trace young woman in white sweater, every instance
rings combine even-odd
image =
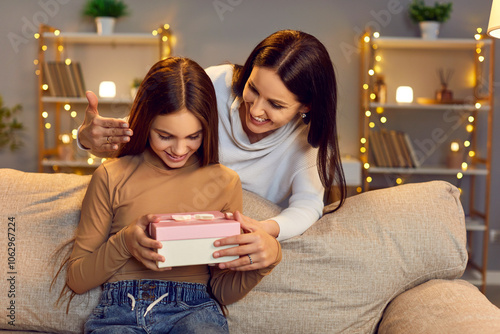
[[[243,66],[231,65],[220,65],[206,69],[215,87],[219,114],[220,162],[238,173],[244,189],[254,192],[281,206],[283,210],[279,215],[260,222],[269,235],[282,241],[301,234],[322,216],[324,190],[334,186],[338,188],[340,197],[339,208],[347,195],[337,138],[337,89],[335,72],[327,50],[321,42],[309,34],[293,30],[284,30],[273,33],[256,46]],[[84,121],[79,131],[79,144],[99,156],[113,155],[121,143],[129,141],[132,134],[125,120],[99,117],[96,104],[89,104]],[[259,237],[252,244],[224,250],[214,256],[251,254],[254,268],[268,266],[271,260],[266,251],[272,239]],[[220,266],[246,271],[244,260],[234,260]],[[220,240],[221,245],[227,244],[226,240]]]

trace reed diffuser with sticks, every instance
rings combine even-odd
[[[451,78],[453,74],[453,70],[446,70],[446,71],[442,68],[441,67],[438,71],[438,75],[440,80],[441,85],[440,89],[436,91],[436,100],[439,102],[445,103],[452,102],[453,100],[453,93],[452,91],[448,89],[448,85]]]

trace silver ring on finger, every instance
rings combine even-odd
[[[250,264],[253,264],[253,261],[250,255],[249,254],[247,255],[250,261]]]
[[[106,140],[108,144],[111,144],[110,137],[111,139],[111,136],[107,136],[109,137],[106,137]]]

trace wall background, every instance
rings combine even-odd
[[[343,154],[358,155],[358,68],[359,56],[357,46],[359,36],[365,28],[372,28],[387,36],[419,36],[418,27],[407,17],[407,7],[411,0],[310,0],[169,0],[124,0],[129,6],[131,15],[117,21],[116,32],[150,32],[165,23],[169,23],[177,39],[173,54],[192,58],[205,67],[226,62],[243,63],[251,50],[258,42],[276,30],[288,28],[302,30],[314,35],[327,46],[337,72],[339,89],[339,128],[341,150]],[[46,23],[68,32],[95,32],[94,22],[81,16],[84,0],[20,0],[16,1],[0,0],[0,89],[6,106],[22,103],[23,107],[21,119],[26,128],[24,135],[25,148],[18,152],[0,151],[0,167],[35,172],[37,163],[37,82],[33,61],[37,56],[37,42],[33,37],[40,23]],[[453,11],[450,19],[441,28],[440,37],[461,38],[471,38],[478,26],[487,29],[491,0],[453,0]],[[500,207],[496,204],[500,198],[500,176],[494,173],[492,178],[491,211],[491,228],[500,230]],[[500,170],[500,149],[498,134],[500,127],[500,116],[496,107],[494,122],[493,170]],[[489,269],[500,271],[499,245],[490,245]],[[496,104],[500,107],[500,61],[496,57]],[[145,74],[151,64],[142,65]],[[500,54],[500,40],[495,50]],[[127,67],[123,65],[123,73],[127,73]],[[141,61],[140,52],[136,57]],[[96,90],[96,86],[86,88]]]

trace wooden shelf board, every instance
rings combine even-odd
[[[492,41],[489,39],[476,40],[472,38],[468,39],[450,38],[439,38],[435,40],[426,40],[416,37],[413,38],[409,37],[380,37],[373,40],[374,43],[381,47],[388,48],[411,49],[433,49],[440,50],[461,49],[463,50],[474,49],[478,43],[482,43],[484,45],[491,45]]]
[[[466,217],[465,220],[466,226],[466,230],[469,231],[486,231],[486,227],[484,224],[484,220],[479,218],[473,217],[475,218],[470,217]]]
[[[391,109],[412,110],[416,109],[427,110],[458,110],[471,111],[477,108],[472,104],[430,104],[408,103],[388,103],[384,104],[378,103],[371,103],[368,105],[372,108],[381,107]],[[489,105],[482,104],[478,110],[485,110],[489,109]]]
[[[65,167],[71,167],[76,168],[74,167],[85,168],[94,168],[98,167],[101,163],[101,159],[97,158],[98,159],[94,159],[94,163],[93,164],[89,164],[86,160],[73,160],[69,161],[65,160],[49,159],[43,159],[42,161],[42,165],[50,167],[54,166]]]
[[[56,102],[65,103],[78,103],[87,104],[88,102],[85,97],[58,97],[46,96],[42,97],[42,101],[48,103],[58,103]],[[98,98],[98,104],[129,104],[133,103],[133,98]]]
[[[57,36],[52,33],[44,33],[42,37],[54,40],[60,39],[67,43],[82,44],[131,44],[157,44],[159,40],[157,36],[154,36],[150,33],[116,33],[108,35],[99,35],[96,33],[74,32],[62,32]]]
[[[409,174],[432,175],[455,175],[460,172],[466,175],[488,175],[488,171],[486,169],[474,168],[468,168],[465,172],[460,169],[450,169],[445,167],[433,166],[426,167],[406,168],[377,167],[370,167],[368,170],[369,173],[384,174]]]

